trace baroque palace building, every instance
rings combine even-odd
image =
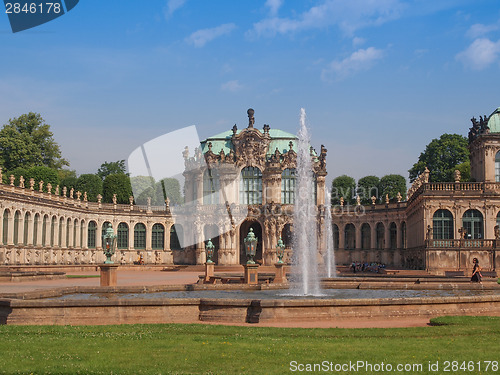
[[[241,264],[245,262],[243,240],[251,227],[259,240],[256,259],[266,266],[276,262],[276,245],[281,236],[288,250],[286,260],[290,259],[295,194],[296,136],[264,125],[262,130],[255,128],[254,110],[249,109],[249,125],[243,129],[236,128],[206,139],[192,156],[185,152],[185,207],[135,205],[132,196],[128,205],[86,201],[86,194],[50,187],[36,186],[32,182],[15,186],[13,177],[10,184],[0,184],[0,210],[3,220],[0,230],[0,265],[96,264],[103,261],[101,234],[109,222],[118,236],[115,263],[131,264],[142,254],[146,264],[202,264],[206,261],[205,242],[209,237],[216,246],[215,262],[220,265]],[[469,134],[469,142],[472,182],[461,182],[459,173],[455,173],[455,182],[430,183],[428,170],[419,176],[408,191],[406,201],[399,197],[379,204],[375,198],[372,205],[339,205],[331,208],[336,264],[349,264],[353,262],[378,262],[397,267],[423,269],[438,274],[470,271],[473,257],[478,257],[483,270],[495,272],[500,260],[497,248],[500,243],[500,164],[500,108],[490,115],[473,119]],[[326,236],[323,229],[327,206],[325,201],[326,149],[322,145],[320,151],[310,150],[316,188],[315,195],[317,210],[319,255],[324,254]],[[188,206],[189,215],[179,215]]]

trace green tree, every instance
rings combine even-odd
[[[61,187],[60,192],[61,196],[63,192],[62,189],[62,187],[66,187],[68,192],[73,188],[75,191],[76,189],[78,178],[75,176],[69,176],[62,179],[61,180],[60,185]]]
[[[36,166],[27,170],[27,173],[25,177],[26,181],[24,185],[29,186],[29,179],[33,178],[35,182],[35,187],[34,185],[35,190],[39,190],[39,182],[42,181],[44,182],[43,187],[43,191],[47,193],[47,185],[50,183],[52,186],[52,194],[54,194],[56,186],[61,184],[60,183],[58,174],[56,170],[48,167],[42,166]]]
[[[125,160],[118,160],[120,161],[113,162],[109,162],[105,161],[100,167],[97,172],[97,174],[103,181],[108,175],[115,174],[124,174],[128,175],[126,172]]]
[[[158,187],[157,192],[158,190],[161,194],[157,199],[159,200],[160,196],[161,196],[163,202],[164,200],[163,187],[165,191],[165,195],[170,199],[170,204],[175,205],[181,205],[184,201],[183,197],[181,193],[180,184],[178,180],[174,178],[166,178],[161,181],[157,183]]]
[[[356,184],[355,179],[351,177],[346,175],[342,175],[335,178],[332,182],[332,191],[331,189],[332,204],[340,204],[340,198],[343,197],[345,203],[354,203],[355,199],[354,199],[356,188]]]
[[[22,167],[18,167],[14,169],[14,170],[6,172],[3,173],[3,183],[6,184],[10,184],[10,175],[14,175],[15,179],[14,184],[16,185],[14,186],[19,186],[20,181],[19,179],[22,175],[25,180],[28,174],[28,170]]]
[[[75,189],[83,193],[87,191],[87,196],[88,200],[93,201],[97,201],[97,195],[101,194],[102,196],[103,190],[103,182],[100,177],[95,174],[83,174],[78,177],[76,182]]]
[[[129,203],[129,197],[132,196],[132,189],[129,177],[122,173],[120,174],[111,174],[107,176],[104,180],[103,185],[103,201],[107,203],[112,203],[113,194],[117,194],[117,203]]]
[[[17,118],[10,119],[8,124],[5,124],[0,131],[0,163],[5,170],[13,170],[18,167],[29,168],[36,166],[44,166],[56,169],[60,169],[63,165],[69,165],[68,161],[62,158],[59,146],[53,139],[53,134],[50,130],[50,125],[46,124],[40,114],[31,112],[22,115]]]
[[[358,186],[357,193],[360,196],[362,204],[369,204],[372,202],[370,197],[375,196],[378,200],[379,196],[380,184],[380,179],[375,176],[366,176],[359,179],[357,185]]]
[[[421,153],[418,160],[409,171],[410,182],[413,182],[427,167],[430,172],[430,182],[450,182],[454,181],[453,174],[457,166],[469,160],[468,141],[464,136],[456,134],[444,134],[438,139],[433,139],[426,147],[425,151]]]
[[[147,204],[147,199],[149,196],[152,200],[152,204],[156,205],[156,197],[157,193],[154,178],[147,176],[135,176],[130,178],[135,204],[142,205]]]
[[[390,199],[394,199],[397,195],[399,191],[403,199],[405,200],[407,187],[406,186],[406,180],[403,176],[395,174],[392,174],[384,176],[380,179],[380,184],[381,200],[384,201],[387,194]]]
[[[471,176],[470,161],[467,161],[457,165],[456,168],[457,169],[460,171],[461,175],[461,181],[463,182],[467,182],[471,181]]]

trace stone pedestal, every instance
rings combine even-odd
[[[210,283],[211,281],[210,279],[214,277],[214,269],[215,263],[205,263],[205,277],[204,282],[206,283]]]
[[[288,281],[286,277],[285,266],[284,268],[285,264],[283,263],[275,263],[275,277],[273,283],[281,284],[282,283],[287,283]]]
[[[117,272],[118,264],[102,264],[98,267],[100,267],[100,286],[116,286],[117,284]]]
[[[259,265],[257,264],[245,264],[244,267],[245,270],[244,275],[244,280],[245,284],[256,285],[258,284],[258,269]]]

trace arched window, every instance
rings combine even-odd
[[[59,234],[58,239],[59,237],[59,241],[58,243],[59,247],[62,247],[62,245],[63,231],[64,219],[61,217],[59,221]]]
[[[2,240],[4,245],[7,245],[8,240],[8,236],[9,218],[10,214],[9,210],[5,209],[3,215],[3,233]]]
[[[384,249],[385,245],[385,228],[383,223],[379,222],[376,226],[376,249]]]
[[[74,220],[73,229],[73,247],[76,248],[77,246],[77,236],[78,220],[76,219]]]
[[[292,225],[289,223],[288,223],[284,225],[281,236],[282,240],[284,243],[286,248],[291,248],[292,246],[292,239],[293,241],[292,232]]]
[[[240,204],[262,204],[262,174],[259,168],[253,167],[246,167],[241,171],[240,180]]]
[[[182,250],[180,242],[179,237],[182,238],[183,234],[183,229],[181,225],[180,224],[176,224],[171,226],[170,235],[170,248],[173,250]]]
[[[462,218],[463,226],[466,231],[466,238],[473,239],[480,239],[484,237],[483,218],[483,214],[479,211],[474,209],[470,209],[465,212]]]
[[[88,237],[87,244],[89,249],[95,249],[96,247],[96,235],[97,225],[95,221],[90,221],[88,224]]]
[[[396,223],[392,222],[390,225],[389,229],[390,231],[390,249],[396,249],[397,247],[397,227]]]
[[[35,246],[39,245],[38,240],[38,233],[39,217],[40,217],[38,213],[36,214],[35,215],[33,225],[33,245]]]
[[[50,246],[53,247],[55,243],[55,228],[57,219],[54,215],[51,220],[50,237]]]
[[[42,226],[42,245],[44,248],[47,244],[46,240],[46,236],[48,221],[48,215],[45,215],[43,219]]]
[[[117,234],[117,248],[120,249],[127,249],[128,247],[128,236],[129,232],[128,225],[123,222],[118,225]]]
[[[219,174],[217,170],[213,169],[207,169],[203,175],[203,204],[209,205],[210,204],[219,204],[219,197],[220,183]]]
[[[347,249],[354,249],[356,248],[355,229],[354,225],[350,223],[345,226],[344,235],[345,240],[344,243],[344,248]]]
[[[450,239],[454,239],[454,233],[453,216],[451,212],[447,210],[443,209],[439,209],[434,213],[433,218],[433,239],[437,240]]]
[[[296,175],[296,168],[287,168],[282,172],[281,183],[281,204],[295,204],[295,197]]]
[[[495,159],[495,180],[496,182],[500,182],[500,152],[499,150],[496,154]]]
[[[152,249],[164,250],[164,226],[158,223],[153,225],[152,230]]]
[[[14,218],[14,235],[13,242],[14,240],[14,245],[18,245],[19,241],[20,243],[18,236],[19,238],[19,229],[21,217],[21,215],[19,211],[16,211]]]
[[[145,225],[141,223],[137,223],[134,227],[134,249],[145,249],[146,247],[146,229]]]
[[[26,212],[24,218],[24,225],[23,240],[23,244],[26,245],[28,244],[28,238],[29,224],[31,216],[32,215],[28,212]]]
[[[333,224],[333,235],[334,249],[338,249],[339,247],[339,229],[337,225],[335,224]]]
[[[406,222],[402,222],[401,227],[401,234],[402,248],[405,249],[407,248],[407,239],[406,226]]]
[[[370,249],[371,245],[371,228],[369,224],[368,223],[364,223],[361,228],[361,248],[365,250]]]

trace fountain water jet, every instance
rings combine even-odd
[[[310,145],[310,136],[306,124],[306,117],[305,110],[301,107],[301,112],[300,121],[301,127],[298,134],[297,157],[297,174],[295,195],[294,220],[293,251],[291,286],[292,293],[302,295],[320,295],[320,282],[318,268],[317,225],[317,208],[314,195],[314,184]]]
[[[326,253],[325,260],[327,277],[329,278],[336,277],[336,269],[334,251],[333,231],[332,227],[331,204],[331,194],[326,187],[325,194],[325,223],[326,249]]]

